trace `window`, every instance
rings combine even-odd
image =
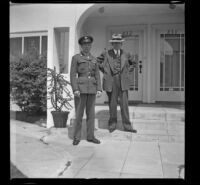
[[[43,55],[47,55],[47,36],[42,36],[42,49],[41,54]]]
[[[39,53],[40,53],[39,50],[40,45],[39,47],[40,43],[40,38],[39,36],[37,37],[25,37],[24,40],[24,54],[28,54],[32,49],[34,49]]]
[[[23,54],[27,54],[33,47],[39,54],[46,55],[47,55],[47,33],[45,32],[40,32],[42,33],[37,32],[35,33],[27,33],[11,34],[10,43],[10,57],[11,61],[16,57],[18,57]]]
[[[53,30],[55,31],[56,47],[57,57],[58,55],[57,60],[59,64],[59,69],[60,73],[68,73],[68,58],[69,42],[69,28],[67,27],[57,27]]]
[[[10,57],[17,57],[21,55],[22,53],[22,38],[18,37],[16,38],[11,38],[10,41]]]

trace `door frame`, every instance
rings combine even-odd
[[[110,37],[110,31],[113,30],[119,31],[126,30],[132,31],[134,32],[138,32],[141,37],[141,55],[140,53],[141,58],[139,58],[139,62],[141,59],[142,63],[142,73],[140,77],[142,79],[138,80],[143,84],[140,85],[141,89],[140,94],[141,92],[141,98],[137,99],[129,100],[130,101],[139,101],[143,102],[145,98],[146,93],[145,92],[147,91],[147,87],[146,83],[147,83],[146,79],[147,75],[147,66],[146,62],[147,50],[147,30],[147,25],[145,24],[132,24],[128,25],[110,25],[106,27],[106,38],[107,42],[106,44],[106,48],[108,48],[110,47],[110,43],[108,42],[111,38]],[[130,92],[129,90],[129,94],[130,96]]]
[[[155,67],[156,74],[155,72],[156,78],[156,82],[155,86],[156,88],[155,101],[159,101],[176,102],[184,102],[184,98],[185,90],[183,92],[175,91],[165,91],[161,92],[160,89],[160,52],[159,48],[160,49],[158,45],[159,45],[160,37],[159,38],[160,33],[165,32],[177,32],[179,33],[180,31],[184,33],[185,34],[184,24],[182,23],[179,23],[175,24],[160,24],[154,25],[152,26],[154,34],[155,34],[155,57],[156,69]]]

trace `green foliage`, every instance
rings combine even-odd
[[[47,61],[46,56],[41,56],[36,52],[32,51],[25,55],[24,55],[18,58],[12,58],[12,61],[10,61],[10,91],[12,99],[19,106],[22,111],[36,113],[45,112],[47,107],[46,105],[47,91],[46,82],[47,78]]]
[[[54,70],[48,68],[47,71],[47,78],[49,82],[48,89],[48,95],[49,93],[48,99],[52,100],[51,101],[52,107],[53,109],[54,107],[55,111],[59,111],[61,112],[63,107],[64,107],[68,110],[72,109],[73,108],[69,101],[73,100],[73,98],[68,88],[70,86],[71,86],[70,82],[65,79],[64,78],[60,73],[56,73],[56,70],[54,66]]]

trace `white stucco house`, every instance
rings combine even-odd
[[[99,56],[104,49],[110,47],[108,40],[111,38],[112,33],[122,33],[125,40],[123,44],[123,48],[133,54],[138,55],[139,61],[139,67],[132,73],[132,86],[129,92],[129,101],[137,101],[147,103],[152,103],[164,101],[171,102],[184,102],[185,82],[185,8],[184,4],[168,5],[170,4],[126,4],[124,3],[118,4],[32,4],[10,4],[10,51],[13,56],[21,53],[25,53],[31,42],[34,42],[40,53],[47,51],[47,65],[52,69],[54,65],[60,72],[60,63],[64,64],[65,68],[61,72],[68,77],[71,63],[71,59],[73,55],[79,52],[78,38],[83,35],[88,34],[93,36],[94,40],[91,52],[94,56]],[[108,99],[104,92],[101,97],[96,100],[96,104],[103,104]],[[52,126],[53,122],[50,114],[48,110],[48,127]]]

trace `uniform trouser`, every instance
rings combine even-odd
[[[108,125],[116,124],[117,122],[117,108],[118,96],[120,100],[120,105],[122,121],[123,124],[131,124],[129,118],[128,100],[128,90],[126,90],[122,91],[121,86],[121,84],[120,75],[115,75],[113,78],[113,83],[112,90],[111,92],[107,92],[108,99],[109,103],[109,108],[110,118],[108,123],[110,124]]]
[[[74,102],[75,100],[75,105],[76,117],[74,133],[74,138],[81,140],[81,136],[82,120],[83,116],[85,108],[86,108],[86,116],[87,134],[87,139],[93,139],[94,137],[94,130],[95,112],[95,104],[96,94],[80,94],[80,97],[75,97]]]

